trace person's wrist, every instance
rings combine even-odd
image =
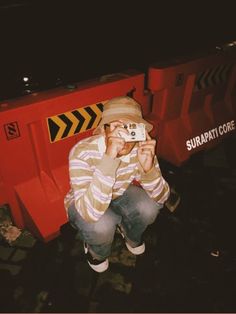
[[[147,173],[151,170],[152,166],[151,168],[147,167],[141,165],[142,169],[142,171],[145,173]]]
[[[105,153],[106,153],[106,155],[113,159],[115,159],[117,157],[117,153],[113,150],[109,149],[107,149]]]
[[[145,174],[149,173],[153,168],[153,166],[149,167],[147,167],[143,168]]]

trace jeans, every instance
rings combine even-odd
[[[98,260],[103,260],[109,256],[111,252],[111,247],[116,229],[117,225],[119,225],[125,237],[126,242],[128,242],[132,248],[141,244],[142,240],[142,235],[148,225],[153,223],[163,205],[158,203],[151,199],[143,189],[134,185],[130,185],[126,191],[120,196],[114,200],[112,200],[108,208],[101,218],[96,222],[88,223],[82,218],[75,208],[74,204],[71,205],[68,210],[69,221],[77,230],[78,228],[80,238],[87,243],[91,255]]]

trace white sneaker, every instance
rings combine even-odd
[[[126,246],[127,248],[132,254],[137,255],[143,254],[145,251],[145,244],[144,242],[140,245],[136,247],[134,247],[134,248],[129,245],[127,241],[125,241]],[[125,240],[125,237],[120,226],[119,227],[118,225],[117,230],[121,235]]]
[[[109,266],[109,262],[107,257],[105,260],[101,261],[98,260],[93,258],[89,251],[86,243],[84,243],[84,249],[87,260],[88,263],[91,268],[95,271],[99,273],[103,272],[107,270]]]
[[[143,242],[140,246],[134,247],[134,248],[130,246],[127,242],[125,242],[126,246],[131,253],[135,255],[139,255],[144,253],[145,251],[145,243]]]

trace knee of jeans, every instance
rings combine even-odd
[[[148,224],[152,224],[155,220],[158,214],[159,214],[160,208],[157,204],[153,202],[153,204],[149,204],[148,206],[141,206],[140,209],[140,214],[142,218],[143,221],[148,225]]]
[[[111,243],[113,240],[116,227],[115,225],[111,224],[109,225],[97,222],[99,223],[93,223],[93,229],[90,235],[91,238],[90,239],[93,244],[98,244]],[[87,234],[88,236],[88,233]]]

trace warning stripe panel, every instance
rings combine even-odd
[[[213,68],[209,68],[199,73],[196,78],[194,90],[195,91],[203,90],[204,89],[215,86],[219,84],[222,84],[226,82],[228,78],[233,65],[231,64],[227,64],[225,65],[219,65]]]
[[[80,108],[53,116],[47,118],[47,123],[49,134],[50,142],[53,143],[58,141],[72,136],[76,134],[81,133],[90,129],[96,128],[100,121],[103,109],[103,104],[107,101],[104,101],[99,103]]]

